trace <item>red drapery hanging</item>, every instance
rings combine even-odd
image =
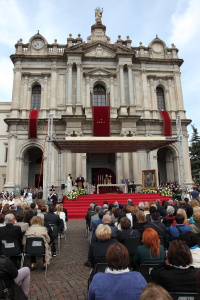
[[[169,112],[167,111],[160,111],[161,115],[163,119],[163,135],[166,136],[172,136],[171,117],[170,119]]]
[[[38,114],[39,110],[35,109],[34,110],[30,110],[29,119],[29,139],[32,139],[37,138],[37,132],[38,118]]]
[[[93,136],[102,137],[110,136],[110,106],[93,106]]]

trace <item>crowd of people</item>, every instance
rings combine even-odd
[[[43,268],[46,269],[46,265],[50,264],[52,256],[56,257],[58,255],[56,247],[55,237],[51,226],[56,225],[61,239],[67,229],[67,211],[63,208],[62,204],[57,204],[55,208],[54,205],[45,205],[41,206],[34,203],[28,204],[24,204],[17,202],[17,198],[9,199],[10,195],[3,205],[3,199],[0,203],[0,245],[4,240],[15,241],[21,250],[21,252],[26,248],[26,244],[29,238],[42,238],[44,242],[45,252],[43,258]],[[3,278],[3,282],[8,290],[9,290],[14,282],[20,285],[26,297],[29,295],[30,271],[36,270],[37,266],[36,261],[38,257],[30,255],[30,266],[20,268],[19,256],[11,256],[8,258],[4,256],[0,255],[0,279]],[[1,293],[1,289],[2,285],[0,285],[0,295],[1,299],[4,299]],[[0,252],[1,250],[1,244],[0,246]]]
[[[94,202],[91,203],[85,218],[87,235],[89,240],[88,260],[83,264],[91,268],[90,280],[91,282],[89,289],[88,300],[96,299],[100,300],[113,299],[145,299],[142,294],[148,290],[157,289],[162,293],[166,290],[164,293],[166,298],[154,298],[157,299],[172,299],[168,293],[178,292],[193,293],[198,293],[199,287],[200,275],[198,271],[200,267],[200,205],[199,200],[196,200],[196,193],[192,193],[191,199],[177,200],[160,201],[140,202],[136,207],[130,198],[125,206],[117,202],[109,204],[106,200],[102,206]],[[145,279],[140,272],[140,268],[142,264],[152,264],[151,279],[158,287],[152,285],[148,285]],[[139,239],[139,243],[134,254],[130,258],[129,248],[124,247],[126,239],[132,238]],[[95,273],[96,268],[99,263],[108,263],[104,273]]]

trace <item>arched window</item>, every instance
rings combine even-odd
[[[163,89],[161,87],[157,87],[156,89],[157,103],[158,109],[159,111],[164,110],[165,110],[165,106],[164,93]]]
[[[31,109],[40,109],[41,101],[41,86],[39,85],[35,85],[32,89],[31,107]]]
[[[93,105],[96,106],[106,106],[106,90],[104,86],[100,84],[99,84],[95,86],[93,90]]]

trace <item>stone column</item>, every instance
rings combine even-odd
[[[85,181],[88,181],[87,176],[87,153],[83,153],[82,156],[82,176],[84,177]],[[78,173],[77,177],[79,175]]]
[[[86,104],[85,102],[86,107],[90,107],[91,106],[90,99],[90,79],[88,75],[85,80],[86,84]]]
[[[116,156],[116,183],[121,183],[121,179],[123,178],[122,165],[122,160],[121,153],[117,153]]]
[[[51,98],[50,109],[51,109],[55,110],[57,106],[56,91],[57,93],[57,62],[53,62],[51,77]]]
[[[131,179],[128,177],[130,176],[129,167],[129,154],[127,153],[123,153],[123,178],[127,179]]]
[[[184,110],[183,99],[182,91],[181,82],[180,73],[179,69],[178,69],[174,71],[174,79],[175,83],[176,97],[176,101],[178,104],[178,105],[177,109],[180,110]]]
[[[16,173],[16,145],[17,135],[15,134],[9,134],[8,139],[8,157],[7,161],[9,161],[9,163],[6,169],[6,181],[5,188],[13,188],[15,183]]]
[[[65,180],[67,179],[68,174],[71,174],[72,172],[72,153],[70,152],[65,155],[67,155],[66,164],[67,164],[66,168],[67,172]]]
[[[22,110],[22,118],[27,118],[28,116],[26,115],[27,107],[27,101],[28,85],[28,76],[25,76],[23,83],[23,95]]]
[[[80,176],[78,175],[81,174],[82,174],[82,153],[76,153],[76,177]]]
[[[80,91],[81,77],[81,63],[78,63],[76,64],[77,68],[77,102],[76,100],[77,104],[79,104],[81,103]]]
[[[114,103],[114,83],[113,76],[111,76],[110,79],[110,107],[114,107],[115,106]]]
[[[122,63],[120,66],[119,64],[120,76],[120,95],[121,99],[120,100],[121,104],[120,102],[121,105],[125,105],[125,97],[124,82],[124,73],[123,68],[124,70],[124,66]]]
[[[129,97],[130,105],[133,105],[134,103],[134,98],[133,83],[132,68],[132,64],[129,64],[128,67],[128,75],[129,91]]]
[[[68,64],[68,97],[67,102],[68,104],[72,104],[72,64],[70,61]]]
[[[68,68],[68,82],[67,87],[68,95],[67,99],[66,112],[67,114],[71,115],[73,114],[72,107],[72,63],[70,62],[67,64]]]
[[[14,117],[18,117],[19,113],[19,103],[21,91],[21,61],[17,61],[14,68],[13,88],[12,98],[12,102],[11,106],[12,110],[11,116]]]
[[[48,104],[47,98],[48,96],[48,78],[49,77],[45,76],[43,82],[43,88],[42,92],[43,91],[41,95],[41,117],[43,118],[47,117],[47,114],[46,114],[48,107],[49,109]]]
[[[137,185],[139,180],[138,175],[138,169],[139,171],[138,166],[138,153],[136,152],[131,153],[132,155],[132,161],[133,167],[132,165],[133,171],[133,177],[131,178]]]

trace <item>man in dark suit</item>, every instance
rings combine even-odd
[[[81,173],[78,178],[77,176],[76,182],[79,188],[84,188],[84,181],[85,183],[84,177],[82,177]]]
[[[7,214],[5,217],[5,223],[6,225],[2,227],[0,227],[0,241],[7,238],[8,239],[14,239],[18,241],[19,245],[21,248],[22,250],[22,239],[23,235],[22,234],[21,227],[19,226],[14,226],[14,225],[16,221],[15,216],[12,214]],[[15,263],[13,264],[17,265],[17,258],[15,257],[11,257],[11,260]]]
[[[44,215],[44,222],[49,224],[53,224],[57,225],[58,229],[58,230],[62,232],[64,228],[64,224],[62,220],[60,219],[59,215],[55,214],[54,211],[54,207],[55,206],[51,205],[49,207],[49,212],[45,214]],[[52,248],[53,256],[57,256],[58,254],[56,250],[55,242],[53,238],[52,240]],[[52,238],[51,235],[50,238]]]
[[[162,240],[164,244],[164,246],[166,246],[168,245],[169,237],[166,227],[160,220],[160,212],[156,211],[150,215],[150,218],[151,222],[144,226],[144,229],[149,228],[151,228],[157,231],[158,235]]]

